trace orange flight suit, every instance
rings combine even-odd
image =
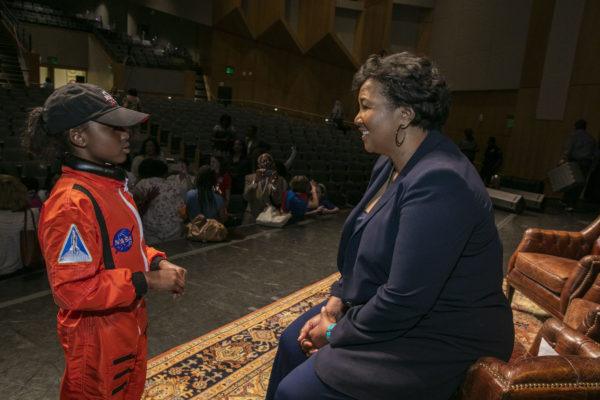
[[[47,267],[47,273],[55,303],[61,308],[57,316],[58,335],[65,354],[66,366],[60,390],[60,399],[140,399],[144,391],[147,357],[147,321],[145,301],[142,297],[148,287],[142,272],[155,269],[165,254],[145,245],[140,217],[132,197],[127,191],[122,170],[75,159],[70,168],[63,166],[62,174],[41,210],[38,235]]]

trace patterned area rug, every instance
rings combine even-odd
[[[326,299],[330,286],[339,276],[335,274],[289,296],[205,335],[171,350],[149,361],[145,394],[143,400],[188,400],[193,399],[230,400],[255,400],[264,399],[268,383],[272,361],[276,353],[278,340],[283,330],[301,314]],[[527,347],[531,344],[544,319],[550,315],[516,291],[513,303],[513,312],[516,335]]]

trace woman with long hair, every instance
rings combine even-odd
[[[216,187],[216,172],[207,165],[200,167],[195,182],[196,188],[187,192],[185,201],[187,216],[192,221],[197,215],[202,214],[207,218],[215,219],[221,222],[226,221],[226,210],[223,197],[215,191]]]

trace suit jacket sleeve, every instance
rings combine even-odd
[[[452,170],[439,169],[425,172],[405,188],[404,194],[397,199],[395,205],[390,202],[386,207],[396,206],[400,208],[398,232],[395,242],[388,244],[393,247],[392,264],[387,282],[379,287],[375,295],[362,306],[351,307],[332,332],[330,342],[333,347],[387,341],[403,335],[418,323],[434,305],[446,281],[460,257],[473,227],[471,221],[473,213],[475,213],[473,195],[468,188],[465,181]]]

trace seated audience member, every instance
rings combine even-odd
[[[229,171],[232,181],[231,194],[238,195],[243,194],[245,176],[251,172],[248,158],[246,154],[244,142],[240,139],[235,139],[233,145],[233,150],[229,164]]]
[[[258,139],[258,128],[254,125],[249,125],[247,134],[246,139],[246,150],[247,156],[250,161],[251,172],[255,171],[257,167],[256,164],[257,158],[262,154],[267,152],[271,149],[271,145],[263,141]]]
[[[30,177],[25,177],[20,180],[26,186],[29,200],[29,208],[41,208],[43,202],[38,193],[39,191],[39,182],[36,178]]]
[[[132,160],[131,171],[135,176],[139,178],[139,164],[146,159],[152,159],[164,161],[161,156],[160,152],[161,152],[160,146],[157,140],[153,138],[148,138],[142,142],[139,154]]]
[[[54,90],[54,85],[51,80],[50,77],[46,77],[45,80],[46,81],[42,84],[42,88],[47,90],[50,91]]]
[[[29,200],[27,187],[16,178],[9,175],[0,175],[0,276],[13,273],[23,268],[20,250],[20,233],[23,228],[24,218],[24,212],[28,213],[27,217],[28,229],[34,230],[34,226],[29,213]],[[37,222],[39,216],[39,209],[35,208],[32,211]]]
[[[248,174],[245,179],[244,198],[248,203],[246,211],[244,216],[243,223],[251,223],[255,222],[258,215],[270,205],[279,208],[281,204],[283,196],[287,188],[287,181],[277,173],[275,163],[272,156],[268,153],[264,153],[258,157],[257,164],[258,167],[255,173]]]
[[[290,189],[284,194],[281,208],[283,212],[290,212],[293,217],[300,217],[305,215],[316,214],[322,211],[322,207],[320,207],[318,203],[317,186],[315,181],[310,181],[306,176],[298,175],[299,176],[294,176],[290,182]],[[312,208],[312,212],[308,210]]]
[[[227,114],[223,114],[220,118],[219,124],[215,125],[211,138],[211,140],[213,147],[213,153],[222,156],[224,156],[230,153],[232,148],[233,139],[235,136],[235,129],[232,125],[232,120],[231,116]]]
[[[216,172],[206,165],[199,169],[195,182],[196,188],[187,192],[185,201],[187,217],[191,222],[197,215],[202,214],[207,218],[215,219],[221,222],[225,222],[227,218],[226,211],[225,202],[222,196],[215,191],[216,183]]]
[[[223,196],[225,200],[225,205],[227,209],[230,200],[231,192],[232,182],[230,174],[224,170],[224,162],[222,157],[216,155],[212,155],[210,159],[210,168],[214,170],[216,174],[217,187],[219,192]]]
[[[122,106],[123,107],[137,111],[141,112],[142,110],[142,106],[140,98],[139,100],[137,89],[133,88],[128,89],[128,90]]]
[[[172,174],[168,176],[167,180],[177,185],[179,188],[183,199],[185,199],[187,192],[194,188],[194,176],[188,173],[188,167],[189,163],[186,158],[181,158],[170,167],[170,171],[168,171]]]
[[[327,200],[327,194],[325,185],[319,182],[316,189],[317,191],[318,203],[318,207],[322,207],[319,213],[324,214],[331,214],[336,213],[340,210],[336,205],[331,202]],[[308,211],[313,211],[312,209]]]
[[[145,240],[149,245],[164,241],[177,239],[183,237],[183,222],[178,212],[182,208],[184,203],[178,186],[166,180],[167,166],[162,160],[146,159],[139,165],[140,180],[135,186],[132,192],[142,218]]]

